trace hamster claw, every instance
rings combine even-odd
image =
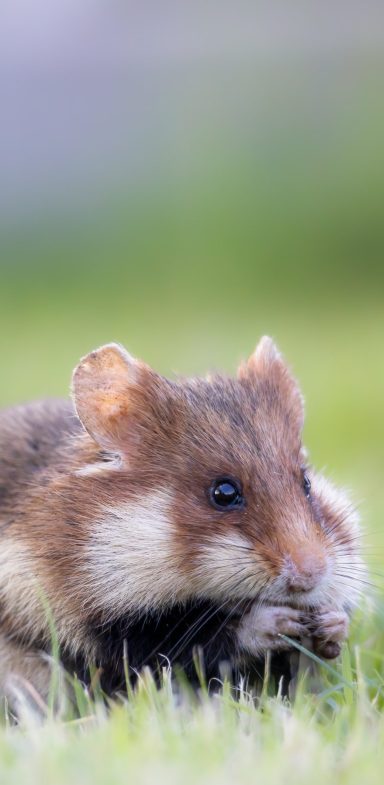
[[[314,653],[323,658],[331,660],[336,658],[340,655],[341,651],[341,647],[339,643],[335,641],[326,641],[319,639],[314,638]]]

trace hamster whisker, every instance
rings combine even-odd
[[[375,548],[367,549],[369,548],[363,548],[359,546],[357,549],[353,547],[353,552],[358,554],[359,556],[362,552],[365,555],[372,556],[379,555],[380,551]],[[349,554],[348,547],[342,544],[338,545],[336,543],[332,543],[332,548],[334,552],[339,552],[343,554]]]
[[[343,527],[347,524],[350,513],[340,518],[329,527],[328,526],[325,528],[325,532],[326,536],[332,537],[336,533]],[[361,536],[360,532],[356,532],[352,533],[345,530],[341,539],[347,537],[349,542],[358,542],[361,540]]]
[[[188,635],[192,632],[192,637],[196,627],[202,624],[202,626],[219,611],[225,604],[224,602],[223,605],[215,608],[213,614],[211,608],[208,608],[199,618],[181,637],[166,656],[171,657],[175,648],[181,644]],[[149,659],[153,656],[158,653],[159,647],[163,645],[175,631],[182,621],[184,621],[195,608],[194,606],[173,626],[169,632],[155,649],[148,655],[147,659]],[[209,616],[210,612],[212,616]]]
[[[364,585],[377,590],[379,588],[377,585],[370,581],[365,580],[358,576],[354,576],[353,574],[347,574],[336,571],[334,576],[340,577],[348,581],[353,581],[360,585]]]
[[[231,613],[229,613],[224,619],[222,623],[209,640],[207,645],[211,645],[215,639],[226,625],[231,615]],[[242,621],[245,615],[248,611],[250,607],[246,607],[241,614],[240,619]],[[234,609],[235,612],[237,609],[243,601],[244,600],[240,600],[236,605]]]
[[[168,655],[170,657],[174,655],[176,657],[180,651],[180,644],[183,644],[184,648],[188,644],[192,637],[201,629],[204,624],[212,618],[229,603],[227,599],[217,607],[213,609],[209,615],[209,610],[186,632],[170,651]],[[228,619],[233,612],[243,601],[242,597],[236,604],[234,610],[232,607],[229,613]],[[241,579],[233,588],[234,591],[240,586],[244,579]]]
[[[239,608],[244,601],[242,598],[236,604],[233,609],[231,609],[223,621],[219,628],[215,632],[209,640],[207,645],[211,645],[212,643],[219,634],[223,628],[224,628],[232,614]],[[240,618],[242,620],[244,616],[248,611],[251,604],[252,604],[252,600],[250,600],[248,605],[243,611]],[[252,588],[252,592],[258,587],[256,581]],[[193,660],[191,659],[188,661],[190,662]]]
[[[337,544],[343,542],[344,540],[350,543],[359,543],[361,538],[359,534],[352,534],[344,531],[344,534],[336,540]],[[345,520],[338,525],[331,528],[326,528],[325,531],[326,536],[333,540],[333,536],[341,526],[345,524]]]
[[[357,565],[351,565],[350,561],[341,559],[338,558],[337,562],[337,566],[347,567],[351,569],[351,572],[359,573],[366,576],[372,575],[373,576],[384,578],[384,572],[379,572],[374,570],[368,569],[363,566]]]

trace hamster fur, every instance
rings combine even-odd
[[[143,667],[177,663],[193,681],[195,677],[194,654],[199,651],[208,678],[219,675],[223,663],[245,675],[263,661],[266,651],[278,652],[291,648],[281,635],[313,641],[315,650],[327,657],[335,657],[347,633],[349,615],[363,591],[363,565],[360,557],[358,519],[347,498],[307,465],[301,441],[304,416],[301,391],[271,339],[264,337],[235,379],[217,375],[206,378],[166,380],[116,344],[105,345],[82,359],[74,372],[71,401],[44,401],[0,412],[0,693],[9,695],[16,681],[31,684],[45,699],[49,683],[49,666],[43,652],[50,652],[51,634],[47,606],[52,614],[64,667],[87,682],[90,663],[100,666],[104,690],[110,693],[124,685],[123,653],[125,648],[132,675]]]

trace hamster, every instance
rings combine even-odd
[[[84,357],[73,373],[72,402],[50,400],[7,409],[0,414],[0,693],[7,694],[18,680],[46,697],[50,666],[45,655],[51,648],[52,617],[64,667],[88,684],[90,663],[98,665],[104,690],[110,694],[124,686],[124,650],[131,675],[145,666],[179,665],[193,682],[197,651],[208,679],[219,675],[223,664],[245,675],[263,662],[266,652],[279,653],[292,648],[284,636],[299,640],[312,640],[315,651],[328,658],[336,657],[347,634],[349,616],[363,592],[363,564],[359,550],[359,521],[347,497],[307,465],[301,438],[304,419],[303,399],[298,386],[271,338],[263,337],[249,360],[241,365],[236,378],[214,375],[204,378],[167,380],[116,344],[106,345]]]

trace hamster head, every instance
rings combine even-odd
[[[262,602],[312,608],[324,605],[349,607],[357,602],[361,591],[362,567],[359,554],[358,520],[347,498],[307,465],[301,439],[304,417],[301,391],[271,339],[264,336],[249,360],[240,367],[236,379],[220,376],[172,381],[165,379],[115,344],[106,345],[83,358],[73,374],[73,399],[81,422],[96,444],[94,463],[77,471],[77,479],[91,495],[87,570],[93,582],[93,603],[120,609],[138,606],[156,607],[197,597],[234,605],[256,598]]]

